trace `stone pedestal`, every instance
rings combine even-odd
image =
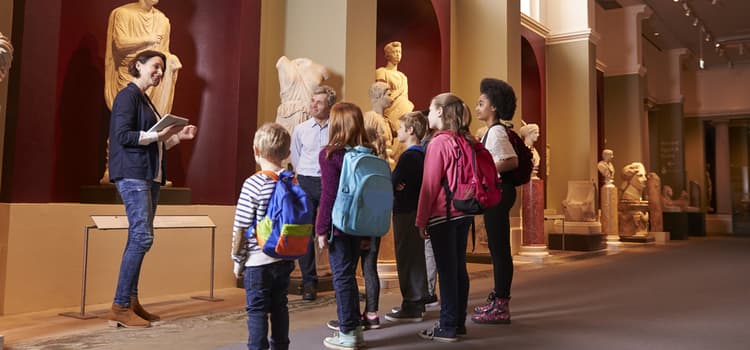
[[[114,184],[106,184],[102,185],[80,186],[80,203],[111,204],[122,204],[122,200]],[[191,192],[190,188],[182,187],[170,187],[162,186],[160,190],[158,203],[168,205],[187,204],[191,204]]]
[[[643,241],[648,235],[649,228],[648,215],[649,205],[648,201],[638,200],[621,200],[618,204],[618,222],[620,239],[623,241],[638,242]]]
[[[528,183],[522,186],[522,216],[523,238],[523,243],[520,254],[525,255],[541,256],[548,255],[544,234],[544,183],[542,179],[534,178]]]
[[[600,220],[602,229],[602,233],[609,235],[618,235],[618,205],[617,207],[618,199],[617,189],[613,184],[609,183],[601,187],[600,192],[600,199],[601,211]]]

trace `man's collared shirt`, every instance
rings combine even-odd
[[[328,120],[326,120],[322,126],[318,124],[316,118],[311,118],[294,128],[291,146],[291,160],[297,174],[304,176],[320,177],[320,168],[318,160],[319,154],[322,148],[328,144],[329,136]]]

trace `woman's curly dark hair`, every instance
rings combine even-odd
[[[506,82],[498,79],[490,78],[484,78],[480,84],[480,93],[485,95],[488,99],[493,107],[495,107],[495,112],[498,119],[503,120],[511,120],[515,112],[517,99],[513,88]]]

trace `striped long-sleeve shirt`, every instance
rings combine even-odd
[[[232,258],[235,264],[244,264],[244,266],[259,266],[279,261],[280,259],[273,258],[263,253],[253,233],[255,225],[265,217],[269,202],[276,184],[275,180],[262,173],[256,173],[245,180],[238,200],[234,219],[232,245]],[[245,232],[250,230],[250,238],[246,237]]]

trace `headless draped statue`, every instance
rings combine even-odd
[[[140,0],[116,8],[110,13],[107,30],[105,61],[105,89],[104,93],[107,106],[111,111],[113,102],[118,92],[131,82],[132,77],[128,72],[128,65],[137,54],[145,50],[155,50],[164,53],[167,59],[161,83],[146,92],[161,116],[171,112],[175,86],[179,70],[182,66],[178,57],[170,53],[169,47],[171,26],[168,18],[160,11],[154,7],[159,0]],[[105,168],[104,176],[99,180],[101,184],[109,183],[108,168]],[[168,180],[168,186],[172,183]]]
[[[397,69],[402,57],[402,47],[400,42],[395,41],[386,44],[384,48],[385,56],[387,62],[385,67],[377,68],[375,74],[375,80],[387,84],[391,95],[392,103],[390,106],[384,109],[383,114],[390,122],[394,129],[398,130],[399,124],[399,118],[406,113],[413,111],[414,105],[409,99],[408,92],[408,81],[406,75]],[[394,159],[398,159],[400,152],[393,154]]]
[[[105,62],[105,98],[107,105],[110,110],[116,94],[131,81],[132,77],[128,72],[128,63],[140,52],[148,49],[162,52],[167,56],[167,60],[162,82],[146,92],[158,110],[159,114],[163,115],[171,112],[178,71],[182,66],[177,56],[171,54],[169,49],[171,25],[168,18],[160,11],[154,7],[159,0],[141,0],[116,8],[111,12],[108,23]]]
[[[291,135],[295,126],[310,118],[307,109],[311,100],[313,91],[323,80],[328,79],[329,75],[327,69],[323,66],[314,62],[307,58],[297,58],[290,61],[285,55],[278,59],[276,66],[279,79],[281,104],[277,108],[276,122],[285,127]]]
[[[0,82],[4,81],[7,76],[10,68],[13,56],[13,47],[10,42],[11,41],[0,32]]]

